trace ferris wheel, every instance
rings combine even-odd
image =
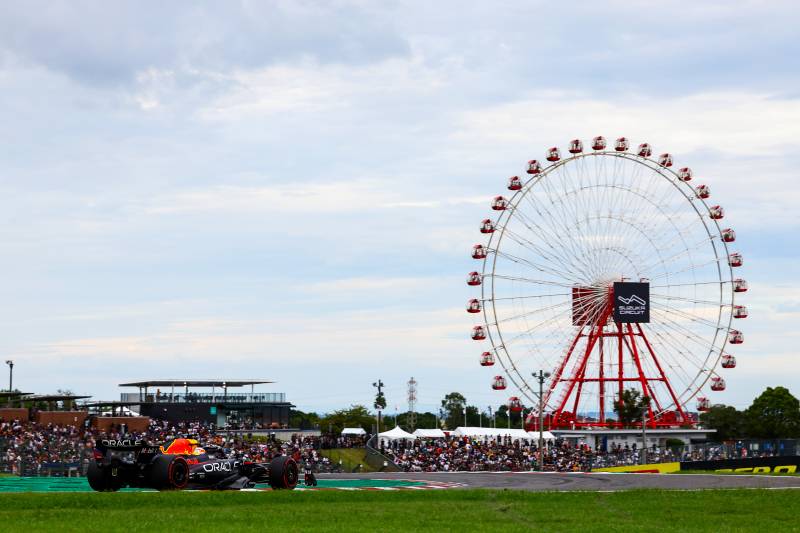
[[[675,169],[670,153],[654,157],[652,147],[645,142],[632,151],[628,139],[621,137],[609,146],[603,137],[595,137],[587,151],[579,139],[572,140],[564,157],[556,146],[546,151],[545,161],[530,160],[526,167],[527,176],[512,176],[507,183],[508,194],[492,199],[491,208],[498,216],[481,221],[479,230],[489,241],[474,245],[471,256],[483,266],[468,275],[467,284],[480,289],[480,296],[469,300],[466,311],[485,320],[472,328],[471,339],[485,343],[479,365],[503,369],[490,380],[492,388],[501,391],[512,385],[520,392],[508,402],[518,407],[522,400],[538,407],[532,372],[542,370],[549,373],[542,396],[543,415],[549,428],[619,427],[613,408],[625,390],[633,388],[650,400],[646,421],[650,427],[670,427],[693,423],[695,417],[688,407],[693,400],[698,411],[707,410],[710,402],[703,392],[707,385],[713,392],[726,389],[723,370],[737,366],[729,348],[745,340],[735,321],[748,317],[746,307],[736,304],[735,295],[747,291],[746,281],[733,275],[743,262],[742,255],[728,248],[736,239],[735,231],[724,225],[725,209],[710,202],[710,186],[698,184],[690,167]],[[538,420],[535,409],[528,421]]]

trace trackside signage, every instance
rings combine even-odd
[[[797,473],[800,469],[800,456],[760,457],[736,459],[701,461],[688,461],[680,463],[680,470],[710,470],[720,472],[748,474],[779,473]]]
[[[613,317],[615,322],[622,323],[648,323],[650,320],[650,306],[649,283],[643,282],[615,282],[613,288]]]

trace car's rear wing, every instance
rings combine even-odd
[[[152,446],[144,439],[98,439],[95,443],[95,447],[103,452],[107,450],[126,451],[139,451],[143,448],[150,447]]]

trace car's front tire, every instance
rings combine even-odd
[[[296,462],[291,457],[283,456],[278,456],[270,462],[269,481],[270,486],[274,489],[286,489],[291,490],[295,488],[298,482],[299,474],[299,470]]]

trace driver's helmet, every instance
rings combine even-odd
[[[166,450],[162,445],[161,449],[162,453],[170,455],[200,455],[206,451],[198,445],[198,441],[194,439],[184,438],[176,438],[167,446]]]

